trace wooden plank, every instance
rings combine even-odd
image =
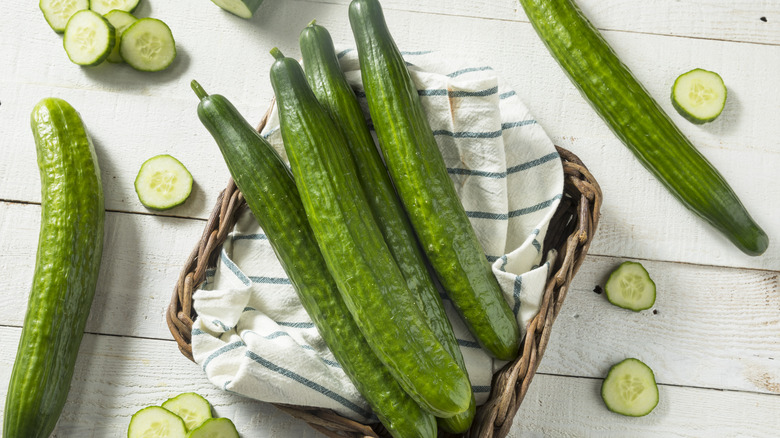
[[[655,372],[657,381],[668,384],[780,394],[780,272],[702,267],[682,264],[641,261],[658,287],[656,302],[651,310],[635,312],[610,305],[604,293],[594,293],[595,286],[604,286],[609,275],[624,259],[604,257],[588,257],[572,285],[560,314],[553,327],[550,343],[540,367],[540,372],[547,373],[598,378],[604,376],[612,365],[628,357],[635,357],[647,363]]]
[[[90,335],[86,335],[82,344],[68,401],[53,436],[82,436],[123,437],[131,414],[145,406],[159,403],[180,392],[195,391],[206,397],[213,405],[216,414],[233,420],[243,437],[321,437],[302,422],[278,411],[269,405],[226,393],[210,384],[200,369],[179,355],[173,342]],[[577,378],[539,374],[535,378],[508,435],[513,438],[532,436],[728,436],[772,437],[780,425],[780,396],[660,385],[660,403],[650,415],[640,418],[622,417],[607,411],[599,397],[600,379]],[[7,354],[0,356],[0,405],[4,402],[20,329],[0,327],[0,346]]]
[[[603,296],[591,292],[597,284],[603,285],[608,274],[622,259],[590,256],[580,271],[554,328],[551,342],[542,365],[542,372],[589,377],[601,377],[610,365],[628,356],[635,355],[651,363],[661,382],[679,385],[746,390],[760,392],[780,392],[780,283],[779,272],[715,268],[664,262],[643,262],[658,285],[657,315],[650,311],[635,313],[611,306]],[[183,219],[108,213],[105,253],[98,288],[87,328],[87,332],[164,339],[172,338],[163,316],[182,263],[199,237],[203,222]],[[33,271],[37,237],[39,207],[34,205],[0,204],[0,235],[9,236],[0,241],[0,268],[6,275],[0,290],[8,305],[0,306],[0,326],[22,326]]]
[[[0,26],[13,35],[22,35],[40,27],[33,38],[0,42],[0,55],[13,61],[0,66],[0,89],[10,90],[3,98],[0,129],[9,140],[9,159],[0,161],[0,199],[36,202],[40,197],[28,120],[30,108],[43,95],[57,95],[68,99],[81,111],[97,143],[107,195],[107,207],[111,210],[145,212],[133,190],[132,182],[141,163],[152,154],[171,152],[191,168],[197,187],[189,204],[162,214],[205,218],[228,174],[211,139],[194,115],[195,101],[184,76],[198,78],[208,90],[230,96],[250,120],[259,120],[272,94],[266,76],[272,57],[264,54],[273,42],[290,55],[297,55],[297,33],[313,16],[330,29],[339,47],[353,45],[344,5],[297,2],[270,2],[256,19],[248,22],[210,8],[190,8],[184,15],[171,4],[155,5],[154,16],[168,19],[181,48],[182,60],[168,72],[153,77],[121,66],[106,65],[91,69],[78,68],[62,58],[58,37],[50,32],[34,7],[0,18]],[[527,23],[408,12],[390,9],[386,15],[399,45],[405,50],[441,48],[444,57],[456,53],[493,68],[515,89],[554,141],[580,155],[602,184],[605,196],[601,229],[591,251],[597,254],[765,269],[780,269],[780,245],[773,245],[762,258],[745,257],[722,236],[682,207],[637,163],[589,107],[554,62]],[[764,85],[780,68],[780,47],[605,31],[605,36],[667,112],[673,111],[667,97],[673,79],[688,68],[703,67],[721,72],[730,90],[730,99],[720,120],[703,127],[694,126],[673,114],[673,118],[723,174],[770,236],[780,236],[780,204],[765,201],[780,198],[780,187],[775,182],[775,169],[780,161],[780,125],[772,122],[778,90]],[[41,50],[40,56],[27,57],[22,54]],[[230,65],[230,73],[212,66]],[[186,32],[192,26],[202,31]]]
[[[212,404],[215,416],[231,418],[243,437],[295,437],[310,438],[322,436],[302,422],[278,410],[271,405],[222,391],[208,381],[202,370],[179,353],[174,342],[91,335],[84,335],[67,402],[52,437],[125,437],[130,418],[135,411],[150,405],[159,405],[167,399],[183,392],[198,392]],[[21,330],[17,328],[0,327],[0,348],[4,353],[0,357],[0,405],[4,406],[13,363]],[[0,413],[0,426],[4,415]]]
[[[630,0],[574,0],[589,20],[600,29],[628,32],[642,33],[766,44],[780,44],[780,4],[769,0],[758,1],[740,0],[725,2],[717,0],[700,0],[684,2],[672,0],[660,0],[641,2]],[[505,21],[529,21],[517,0],[476,0],[467,2],[431,0],[385,0],[381,3],[385,9],[480,18]],[[325,3],[349,4],[349,0],[313,0]]]
[[[108,213],[106,217],[104,252],[95,298],[86,328],[86,332],[171,339],[164,316],[164,312],[170,300],[174,285],[189,253],[198,241],[205,223],[201,221],[143,215]],[[0,325],[22,326],[34,269],[40,219],[40,206],[0,203],[0,269],[5,275],[0,291],[6,302],[0,309]]]
[[[600,397],[601,379],[588,379],[546,375],[536,375],[515,419],[509,437],[660,437],[775,437],[780,426],[780,396],[660,385],[659,390],[660,399],[658,406],[647,416],[638,418],[621,416],[608,411]]]

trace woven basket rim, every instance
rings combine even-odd
[[[602,196],[599,185],[587,168],[575,154],[556,145],[564,170],[564,195],[550,223],[544,244],[544,248],[555,248],[558,253],[545,289],[539,312],[527,325],[521,355],[494,375],[490,395],[486,403],[478,407],[477,415],[471,428],[463,437],[502,438],[506,436],[539,364],[548,343],[553,322],[559,313],[573,278],[584,260],[597,228]],[[192,294],[205,279],[207,268],[215,266],[219,249],[234,225],[238,215],[247,204],[231,178],[226,187],[220,194],[207,222],[200,240],[190,254],[178,278],[166,314],[168,326],[182,354],[193,362],[191,340],[192,325],[196,315],[192,305]],[[389,436],[381,425],[364,425],[341,416],[327,409],[277,404],[273,404],[279,409],[307,422],[311,427],[329,437],[382,437]],[[265,125],[273,108],[272,103],[257,128],[259,133]],[[440,432],[439,436],[454,436]]]

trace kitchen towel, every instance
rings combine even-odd
[[[553,255],[542,247],[547,227],[562,196],[563,182],[562,166],[554,145],[513,90],[501,81],[490,66],[426,51],[403,53],[453,182],[508,302],[523,329],[538,311]],[[263,401],[328,408],[363,423],[377,420],[336,361],[303,308],[261,228],[248,210],[243,212],[221,250],[216,267],[208,271],[206,282],[194,293],[194,307],[198,314],[192,330],[193,355],[212,383],[225,390]],[[491,359],[477,344],[446,297],[444,303],[463,354],[478,405],[484,402],[489,394],[492,374],[505,363]],[[343,69],[367,115],[356,50],[348,49],[338,53]],[[273,112],[261,134],[285,157],[276,111]]]

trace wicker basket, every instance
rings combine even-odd
[[[473,425],[463,437],[502,438],[506,436],[534,375],[547,345],[553,323],[560,310],[574,276],[584,259],[597,227],[602,196],[598,184],[579,158],[563,148],[556,147],[562,160],[564,175],[564,194],[560,204],[551,221],[543,247],[558,249],[558,256],[545,289],[539,313],[528,325],[522,347],[522,355],[494,375],[489,400],[478,409]],[[219,197],[199,242],[189,256],[176,284],[166,316],[170,330],[183,355],[192,360],[191,332],[196,313],[192,306],[193,291],[204,281],[207,268],[215,266],[219,248],[234,225],[239,213],[246,205],[232,178]],[[381,424],[369,426],[355,422],[326,409],[274,404],[279,409],[307,422],[311,427],[330,437],[389,437]],[[257,130],[263,128],[270,114],[266,114]]]

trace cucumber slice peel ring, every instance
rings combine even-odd
[[[148,208],[156,210],[167,210],[182,204],[188,199],[192,189],[193,179],[191,174],[182,163],[172,156],[166,154],[153,157],[144,162],[139,171],[134,184],[137,195],[142,204]]]

